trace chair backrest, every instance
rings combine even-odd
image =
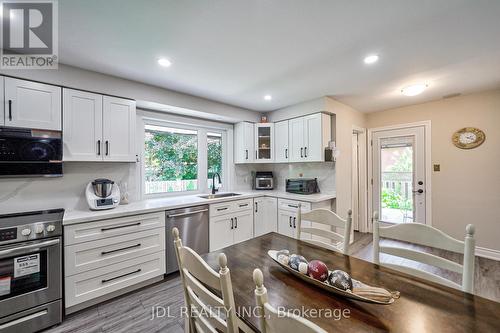
[[[330,210],[321,208],[322,209],[315,209],[308,212],[302,212],[301,205],[299,204],[297,217],[298,221],[298,239],[300,239],[335,251],[339,251],[345,254],[348,254],[350,240],[352,221],[352,211],[350,208],[347,213],[347,219],[343,219]],[[308,221],[318,225],[318,224],[328,227],[326,228],[315,227],[314,225],[308,226],[304,225],[303,221]],[[340,234],[332,230],[332,227],[343,229],[343,235]],[[303,232],[309,234],[313,237],[310,239],[302,237]]]
[[[395,256],[419,262],[462,274],[462,286],[445,278],[432,273],[409,267],[395,264],[386,263],[382,263],[382,265],[438,283],[439,283],[471,293],[473,292],[474,269],[475,241],[474,238],[475,229],[474,225],[470,224],[466,226],[466,232],[465,241],[461,241],[453,238],[440,230],[427,225],[416,223],[406,223],[383,227],[378,220],[378,213],[375,211],[373,221],[373,248],[374,262],[380,265],[380,252],[385,253]],[[463,266],[457,263],[439,256],[410,249],[390,246],[380,246],[380,237],[388,238],[462,254],[464,255]]]
[[[178,264],[183,286],[188,318],[189,332],[207,332],[214,333],[219,332],[238,333],[238,322],[235,311],[234,297],[229,269],[227,267],[227,257],[223,254],[219,254],[219,261],[220,269],[219,273],[215,272],[197,253],[190,248],[183,246],[177,228],[173,228],[172,232],[174,240],[174,247],[176,252]],[[221,293],[222,298],[215,294],[210,289],[215,290]]]
[[[261,325],[261,329],[262,333],[280,333],[284,332],[305,333],[326,333],[326,331],[308,320],[292,313],[280,312],[268,303],[267,290],[263,284],[263,275],[261,269],[255,269],[253,273],[253,280],[256,286],[255,290],[255,294],[257,306],[257,310]]]

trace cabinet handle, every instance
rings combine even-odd
[[[255,211],[257,214],[258,210],[258,202],[255,202]]]
[[[288,204],[288,207],[294,208],[298,208],[298,205],[294,205]]]
[[[307,147],[304,147],[304,157],[307,158]]]
[[[98,149],[97,155],[100,156],[101,154],[101,140],[98,140],[97,143],[97,151]]]
[[[135,223],[124,225],[112,227],[105,228],[101,228],[101,231],[107,231],[117,229],[124,228],[132,226],[137,226],[141,225],[141,222],[136,222],[138,223]]]
[[[244,204],[240,204],[239,207],[244,207],[248,206],[248,203]]]
[[[229,220],[231,221],[231,225],[230,229],[232,230],[234,227],[234,219],[232,218]]]
[[[12,121],[12,100],[8,100],[9,110],[9,121]]]
[[[300,150],[301,154],[300,152],[301,156],[301,158],[305,157],[303,155],[303,149],[301,146]]]
[[[248,150],[245,150],[246,156],[246,160],[248,160]]]
[[[237,229],[238,225],[237,217],[234,218],[235,222],[235,227],[233,228]]]
[[[217,208],[217,211],[221,211],[229,209],[226,207],[222,207],[224,208]]]
[[[256,149],[255,154],[255,159],[258,159],[258,152]]]
[[[142,269],[138,269],[135,271],[127,273],[111,278],[107,279],[104,279],[100,282],[104,283],[112,281],[126,276],[138,273],[142,271]]]
[[[296,217],[293,217],[293,228],[296,228]]]
[[[106,152],[105,150],[105,155],[108,156],[109,154],[109,142],[107,139],[105,142]]]
[[[288,150],[286,147],[285,152],[285,159],[288,159]]]
[[[290,215],[289,220],[289,226],[292,227],[292,218]]]
[[[102,250],[101,255],[104,255],[121,251],[138,247],[142,246],[141,245],[141,243],[138,243],[138,244],[121,248],[113,250],[107,251],[103,251]]]

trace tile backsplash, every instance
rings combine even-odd
[[[275,186],[275,190],[285,190],[285,180],[289,178],[297,178],[301,177],[308,178],[317,178],[321,192],[326,193],[335,191],[335,164],[327,162],[320,162],[316,163],[304,163],[282,164],[258,164],[236,165],[235,168],[234,190],[244,191],[252,188],[252,173],[256,171],[272,171],[274,176]]]

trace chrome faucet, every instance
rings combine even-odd
[[[215,183],[215,177],[217,174],[219,184],[223,182],[221,182],[221,178],[219,174],[220,173],[215,172],[213,175],[212,180],[212,190],[211,194],[214,195],[218,190],[217,188],[216,190]]]

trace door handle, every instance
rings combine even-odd
[[[237,229],[238,225],[237,218],[236,216],[234,219],[235,220],[235,224],[234,228]]]
[[[289,149],[285,148],[285,159],[288,159],[288,150]]]
[[[300,150],[301,158],[305,157],[303,155],[303,149],[301,146]]]
[[[421,194],[425,191],[422,189],[417,189],[419,190],[414,190],[411,192]]]
[[[9,110],[9,121],[12,121],[12,100],[8,100]]]
[[[289,226],[292,227],[292,218],[290,215],[289,220]]]
[[[97,155],[100,156],[101,154],[101,140],[98,140],[97,143],[97,148],[98,150]]]
[[[304,147],[304,157],[307,158],[307,147]]]
[[[230,230],[231,228],[231,230],[234,229],[234,219],[232,218],[230,220],[231,222]]]
[[[257,214],[258,210],[258,202],[256,202],[255,205],[255,211]]]
[[[141,225],[141,222],[137,222],[137,223],[128,224],[119,226],[105,228],[101,228],[101,230],[102,232],[117,229],[124,228],[133,226],[137,226]]]
[[[60,239],[55,239],[53,240],[45,241],[18,247],[10,248],[0,251],[0,258],[7,255],[18,253],[22,253],[31,252],[35,250],[33,249],[38,249],[45,248],[51,246],[56,245],[60,243]]]
[[[105,155],[108,156],[109,154],[109,142],[107,139],[105,142],[106,151],[105,149]]]
[[[246,156],[246,158],[244,159],[248,160],[248,150],[245,150]]]
[[[101,255],[106,255],[108,254],[117,252],[134,248],[142,246],[141,245],[141,243],[138,243],[138,244],[121,248],[113,250],[107,251],[103,251],[102,250]]]
[[[175,214],[169,214],[168,213],[167,218],[179,217],[191,215],[208,211],[208,209],[201,209],[203,210],[198,210],[190,212],[181,213]]]

